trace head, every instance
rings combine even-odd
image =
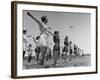
[[[27,32],[27,30],[23,30],[23,34],[26,34]]]
[[[54,34],[56,34],[56,35],[60,33],[57,31],[55,31]]]
[[[72,44],[72,41],[68,42],[71,44]]]
[[[29,47],[32,47],[31,43],[30,45],[29,43]]]
[[[41,19],[42,22],[46,24],[47,24],[48,21],[47,16],[42,16]]]
[[[66,36],[64,40],[67,40],[68,42],[68,36]]]
[[[38,36],[37,35],[36,40],[39,40],[40,36]]]
[[[76,48],[76,44],[74,44],[74,48]]]

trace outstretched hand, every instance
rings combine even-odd
[[[35,19],[32,15],[31,13],[27,12],[27,15],[34,19]]]
[[[32,15],[28,12],[27,11],[27,15],[31,16]]]

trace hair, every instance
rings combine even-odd
[[[29,43],[29,47],[32,47],[31,43],[30,45]]]
[[[47,23],[48,21],[47,16],[42,16],[41,19],[41,21]]]
[[[37,36],[36,39],[37,40],[41,37],[39,36]]]
[[[23,30],[23,34],[26,34],[27,32],[27,30]]]
[[[57,31],[55,31],[54,34],[59,34],[59,32]]]
[[[68,36],[66,36],[64,40],[68,40]]]
[[[72,41],[68,42],[71,44],[72,44]]]

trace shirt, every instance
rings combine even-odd
[[[39,42],[40,42],[40,46],[48,46],[49,42],[48,37],[49,37],[49,33],[47,32],[45,32],[41,34]]]

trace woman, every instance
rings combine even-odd
[[[60,41],[59,32],[57,31],[55,31],[53,36],[53,40],[55,44],[53,48],[53,53],[54,61],[54,65],[56,65],[57,61],[60,57]]]
[[[29,12],[27,12],[27,15],[30,16],[39,25],[39,30],[40,30],[40,51],[41,51],[41,56],[40,57],[42,57],[40,58],[40,65],[43,65],[44,63],[45,54],[46,54],[47,50],[49,47],[48,47],[48,37],[49,37],[49,34],[50,34],[49,31],[51,28],[47,26],[47,22],[48,22],[48,20],[46,16],[43,16],[41,17],[41,21],[38,20],[38,19],[35,18],[35,17],[30,14]],[[42,21],[42,22],[41,22]]]

